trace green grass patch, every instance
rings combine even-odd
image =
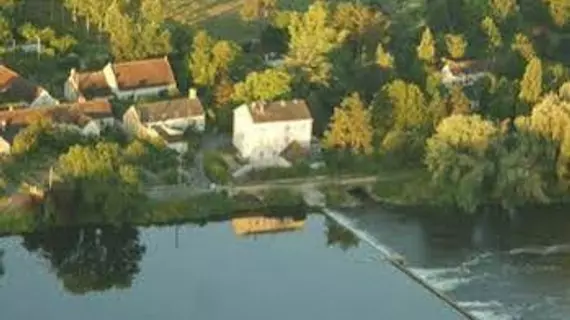
[[[336,185],[334,184],[324,186],[319,189],[325,196],[326,204],[330,206],[341,206],[345,205],[349,203],[353,200],[351,196],[348,193],[345,186]]]
[[[389,204],[400,205],[428,205],[435,204],[436,195],[431,183],[431,175],[423,169],[417,169],[415,170],[406,170],[381,173],[379,179],[373,187],[373,195],[380,200]]]
[[[203,165],[204,163],[204,171],[207,177],[212,181],[219,184],[226,184],[231,181],[231,177],[229,165],[226,162],[222,154],[214,151],[204,153]]]

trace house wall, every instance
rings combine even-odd
[[[246,147],[245,141],[248,135],[247,131],[251,129],[253,125],[253,121],[249,112],[247,105],[243,105],[233,110],[233,129],[232,142],[242,157],[247,158],[250,152]]]
[[[123,127],[126,132],[133,136],[137,136],[141,134],[145,129],[141,122],[137,112],[134,106],[132,106],[124,113],[123,118]]]
[[[252,164],[261,166],[266,164],[275,163],[275,158],[279,157],[280,153],[291,143],[295,141],[305,148],[309,148],[312,134],[312,119],[259,123],[250,122],[251,117],[247,107],[234,111],[234,134],[233,141],[234,145],[239,151],[241,156],[249,160]]]
[[[0,154],[9,154],[11,150],[11,146],[9,142],[4,139],[5,138],[0,137]]]
[[[112,88],[112,89],[116,96],[120,99],[127,99],[132,98],[136,100],[142,97],[147,97],[158,96],[163,93],[177,87],[174,85],[166,85],[164,86],[151,87],[143,88],[139,88],[131,90],[120,90],[117,88]]]
[[[469,86],[473,84],[478,80],[485,76],[485,72],[479,72],[475,73],[458,75],[454,75],[451,71],[448,65],[445,65],[441,72],[442,74],[442,82],[447,85],[454,85]]]
[[[71,77],[69,77],[64,84],[64,98],[68,101],[76,101],[79,97],[79,95],[75,88],[74,82]]]
[[[87,136],[99,136],[102,128],[99,125],[96,120],[92,120],[85,126],[81,129],[81,131],[82,135]]]
[[[148,127],[157,125],[169,128],[177,129],[183,131],[187,129],[188,127],[193,126],[199,131],[202,132],[205,130],[205,115],[195,117],[187,118],[182,118],[170,119],[162,121],[145,123],[144,125]]]
[[[53,98],[47,91],[42,89],[40,94],[30,105],[30,107],[47,106],[58,105],[59,101]]]
[[[181,154],[186,152],[188,148],[188,146],[187,142],[183,142],[185,141],[181,142],[169,143],[168,142],[167,147]]]
[[[113,71],[112,66],[109,62],[102,70],[104,76],[107,83],[109,87],[114,92],[118,90],[118,87],[117,80]]]

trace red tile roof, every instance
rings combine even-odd
[[[81,102],[72,104],[64,105],[59,106],[66,107],[71,109],[75,109],[89,117],[94,119],[109,118],[114,116],[112,106],[108,101],[104,100],[90,100],[92,101]]]
[[[108,97],[112,95],[112,92],[106,81],[103,71],[94,71],[92,72],[78,72],[74,74],[74,81],[76,82],[78,91],[82,94],[85,98],[90,99],[97,97]]]
[[[31,104],[41,93],[44,90],[30,81],[22,77],[17,73],[4,65],[0,65],[0,95],[5,96],[8,100],[19,101],[24,101]]]
[[[142,122],[156,122],[171,119],[196,117],[204,115],[204,109],[199,99],[190,99],[186,97],[181,98],[140,104],[136,107],[137,112],[138,112]]]
[[[125,62],[112,65],[113,71],[117,79],[117,84],[120,90],[128,90],[138,88],[143,88],[170,85],[176,85],[176,83],[173,72],[167,57],[162,58]]]
[[[251,116],[252,114],[253,121],[258,123],[267,122],[288,121],[312,119],[311,113],[305,100],[291,100],[289,101],[257,102],[255,102],[249,105]]]

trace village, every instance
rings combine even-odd
[[[190,88],[186,96],[180,93],[171,66],[167,57],[106,65],[102,70],[82,71],[71,69],[63,88],[64,96],[60,99],[52,96],[46,89],[22,77],[14,70],[4,65],[0,65],[0,90],[2,94],[3,108],[0,112],[0,152],[5,156],[9,156],[15,139],[21,131],[36,121],[49,120],[57,127],[78,132],[83,136],[100,137],[105,130],[118,129],[123,132],[131,139],[149,139],[164,144],[168,150],[165,154],[172,155],[172,150],[181,158],[196,146],[217,154],[223,162],[222,166],[229,172],[218,175],[217,182],[228,182],[226,175],[236,178],[246,175],[249,171],[274,167],[290,168],[301,156],[305,161],[310,159],[313,169],[322,165],[318,160],[318,141],[313,136],[313,119],[306,101],[299,99],[272,101],[259,101],[236,107],[233,112],[233,130],[230,134],[218,133],[208,129],[206,108],[202,104],[196,89]],[[217,177],[209,179],[203,175],[204,152],[198,152],[189,166],[173,180],[149,179],[156,184],[179,183],[212,184]],[[161,172],[146,172],[149,177],[159,177]],[[121,114],[117,111],[117,105],[127,106]],[[162,168],[168,171],[177,168]],[[212,160],[206,154],[206,161]]]

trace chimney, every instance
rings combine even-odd
[[[5,131],[7,126],[7,122],[6,120],[2,120],[0,123],[0,127],[2,131]]]
[[[188,98],[191,99],[197,99],[197,90],[194,88],[190,88],[188,91]]]
[[[11,104],[9,107],[9,111],[13,111],[14,109],[14,108]]]
[[[286,102],[283,100],[281,100],[280,103],[281,107],[285,107],[286,106]]]

